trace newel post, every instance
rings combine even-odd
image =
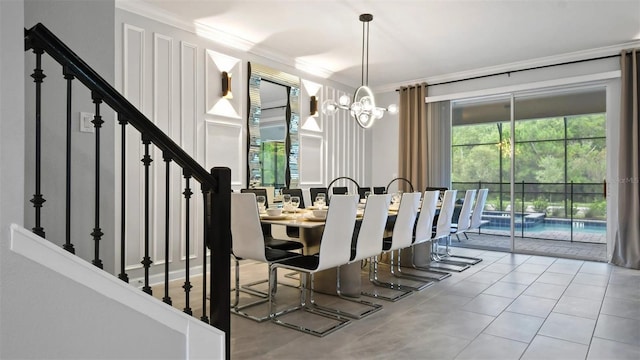
[[[230,359],[230,272],[231,232],[230,228],[231,194],[231,169],[223,167],[215,167],[210,171],[216,182],[218,187],[212,190],[205,205],[209,210],[207,220],[207,243],[211,253],[210,270],[210,300],[210,307],[211,325],[225,332],[225,347],[226,359]]]

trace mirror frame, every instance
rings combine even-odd
[[[290,188],[297,188],[299,184],[299,168],[298,164],[299,154],[299,145],[298,132],[300,120],[300,79],[293,75],[262,65],[248,62],[247,142],[247,159],[246,186],[249,188],[263,185],[256,185],[254,179],[261,169],[260,154],[261,143],[260,130],[261,103],[260,94],[260,84],[263,79],[287,87],[289,94],[285,116],[286,127],[285,142],[285,150],[287,157],[285,173],[285,187]]]

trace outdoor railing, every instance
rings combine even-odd
[[[579,183],[573,182],[563,183],[515,182],[514,213],[522,215],[536,213],[544,214],[547,219],[564,219],[571,223],[569,240],[574,241],[574,227],[577,222],[583,224],[585,220],[597,223],[604,223],[606,216],[606,183]],[[470,189],[488,188],[489,192],[484,211],[510,212],[511,198],[510,183],[490,182],[479,181],[477,182],[453,182],[452,187],[460,192]],[[524,222],[516,227],[523,238],[527,229]]]

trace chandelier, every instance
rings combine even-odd
[[[361,78],[361,86],[355,91],[352,101],[346,94],[340,97],[337,103],[332,99],[324,101],[322,105],[322,112],[326,115],[334,115],[338,109],[347,110],[351,116],[356,119],[358,124],[363,128],[370,128],[373,124],[375,120],[383,117],[385,110],[394,115],[397,111],[397,107],[394,103],[385,108],[377,107],[373,93],[368,86],[368,69],[369,47],[369,24],[373,19],[373,15],[369,14],[360,14],[359,19],[363,25],[362,59]]]

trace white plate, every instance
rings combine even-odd
[[[316,217],[312,214],[308,214],[304,216],[304,219],[310,221],[315,221],[322,222],[326,221],[326,217]]]
[[[285,214],[283,214],[275,216],[271,216],[264,214],[266,215],[260,215],[260,218],[266,220],[282,220],[287,219],[288,216]]]

